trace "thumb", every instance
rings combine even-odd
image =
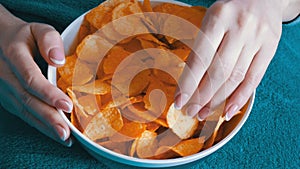
[[[60,66],[64,64],[65,62],[65,57],[63,43],[59,33],[51,26],[46,24],[37,23],[33,23],[32,22],[31,27],[32,34],[37,43],[38,48],[42,56],[46,61],[49,64],[55,66]]]

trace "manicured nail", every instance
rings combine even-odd
[[[205,107],[197,114],[197,118],[199,121],[203,121],[208,115],[209,117],[210,112],[209,108]]]
[[[189,96],[187,94],[183,93],[178,95],[175,97],[175,101],[174,106],[177,110],[183,109],[181,108],[187,103],[188,99]]]
[[[50,50],[49,53],[49,57],[50,59],[54,64],[61,65],[65,64],[65,59],[63,51],[62,51],[57,48],[54,48]]]
[[[232,104],[226,113],[225,118],[226,121],[228,121],[235,115],[238,110],[238,107],[235,103],[233,106]]]
[[[69,139],[68,138],[65,142],[65,146],[70,147],[73,145],[73,140],[70,136]]]
[[[65,129],[60,125],[56,125],[55,127],[57,131],[59,136],[62,141],[66,141],[67,139],[67,133]]]
[[[186,110],[187,114],[188,115],[192,117],[193,117],[200,111],[201,107],[200,105],[196,104],[192,104],[188,106]]]
[[[57,108],[63,110],[64,112],[71,113],[73,107],[72,104],[71,104],[68,102],[64,100],[58,100],[55,105],[56,107]]]

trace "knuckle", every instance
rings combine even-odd
[[[210,12],[213,12],[215,17],[220,18],[229,14],[231,8],[231,4],[226,2],[221,1],[217,1],[212,7]]]
[[[244,80],[246,72],[245,74],[245,71],[239,70],[241,69],[236,69],[235,72],[234,70],[228,80],[233,83],[239,84],[240,83]]]
[[[41,73],[41,71],[40,70],[35,68],[36,67],[32,67],[28,68],[24,70],[23,69],[22,75],[23,81],[25,86],[24,86],[26,90],[31,90],[33,87],[37,77],[36,75]]]
[[[258,86],[259,83],[261,78],[260,77],[258,74],[249,74],[248,78],[247,76],[247,81],[246,81],[249,86],[250,87],[254,89]]]
[[[230,65],[231,64],[226,63],[223,61],[219,60],[216,65],[215,65],[211,67],[210,68],[208,72],[209,75],[211,79],[219,82],[225,82],[230,76],[232,69]]]
[[[247,27],[251,24],[253,24],[253,20],[254,18],[253,14],[250,13],[246,11],[241,11],[237,20],[237,23],[238,29],[243,29]]]
[[[24,108],[23,112],[24,111],[28,108],[26,107],[31,107],[32,103],[32,95],[28,92],[25,90],[23,90],[20,94],[21,100]]]
[[[189,58],[188,63],[190,65],[197,65],[197,68],[200,70],[206,70],[208,68],[209,62],[209,58],[207,57],[202,57],[200,56],[196,53],[194,56]]]

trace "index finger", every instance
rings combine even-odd
[[[208,68],[213,59],[222,40],[225,33],[225,27],[222,22],[216,19],[216,15],[210,15],[209,11],[208,9],[208,13],[204,17],[201,29],[196,40],[190,56],[188,57],[186,65],[179,80],[178,85],[175,96],[175,107],[180,110],[188,101],[196,90],[201,80]]]

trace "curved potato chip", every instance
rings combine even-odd
[[[74,104],[74,110],[72,112],[74,120],[75,119],[77,119],[78,123],[77,125],[80,126],[79,130],[83,131],[83,130],[87,125],[91,119],[92,117],[93,116],[89,116],[85,111],[83,106],[81,105],[80,104],[74,92],[69,88],[67,90],[68,94],[72,100]]]
[[[84,130],[83,134],[84,134],[92,140],[95,140],[100,139],[105,137],[109,137],[111,136],[118,131],[123,127],[123,121],[120,112],[117,108],[112,108],[108,109],[105,109],[101,111],[92,118]]]
[[[133,77],[133,79],[130,79],[133,72],[135,72],[136,69],[138,69],[138,66],[134,67],[133,65],[132,67],[128,67],[121,72],[119,73],[115,73],[114,78],[118,78],[116,83],[112,84],[114,86],[122,93],[125,95],[129,95],[129,97],[134,96],[141,94],[148,85],[149,84],[150,76],[151,71],[148,69],[140,72]]]
[[[78,42],[81,42],[87,35],[92,34],[97,31],[97,29],[91,25],[90,24],[86,19],[86,17],[85,17],[80,27],[78,34]]]
[[[123,127],[119,131],[119,133],[129,137],[134,138],[140,137],[142,133],[146,130],[146,125],[144,123],[130,122],[128,123],[124,123]]]
[[[175,109],[174,105],[173,103],[170,107],[166,117],[168,125],[177,136],[182,139],[186,139],[192,136],[196,129],[197,129],[198,123],[199,123],[197,119],[189,116],[183,113],[182,111]]]
[[[138,2],[136,1],[132,1],[134,2],[127,2],[121,3],[113,9],[112,20],[114,21],[113,24],[115,30],[122,35],[130,36],[137,35],[137,34],[149,32],[145,24],[146,23],[141,20],[145,20],[144,15],[141,13],[143,12]]]
[[[78,57],[80,59],[89,63],[96,64],[98,64],[101,60],[113,46],[112,44],[103,38],[103,37],[92,34],[85,37],[81,43],[80,43],[76,49],[76,54]]]
[[[155,155],[153,158],[156,159],[166,159],[179,157],[179,155],[172,150],[171,147],[167,146],[161,146],[156,150]]]
[[[122,113],[123,116],[133,121],[139,122],[142,123],[154,121],[158,118],[154,115],[149,111],[148,111],[144,108],[144,104],[141,102],[142,103],[137,103],[130,105],[128,105],[124,111]]]
[[[188,156],[194,154],[198,152],[202,149],[203,145],[204,145],[205,137],[198,137],[200,138],[196,138],[185,140],[182,141],[173,147],[171,149],[175,152],[181,156]]]
[[[146,12],[153,12],[152,7],[150,1],[151,0],[145,0],[143,1],[143,5],[142,8],[143,6],[143,11]]]
[[[172,147],[179,143],[181,140],[175,133],[170,130],[166,130],[166,131],[162,133],[157,136],[158,142],[159,147],[163,146],[167,146]]]
[[[124,59],[131,54],[131,53],[123,49],[122,47],[118,46],[114,46],[110,51],[108,55],[103,59],[103,69],[104,73],[109,74],[113,74],[118,66],[123,60]]]
[[[63,79],[63,78],[60,77],[57,81],[57,86],[65,93],[67,92],[67,88],[71,85],[69,84],[67,84]]]
[[[86,16],[86,20],[94,27],[98,29],[99,29],[104,25],[110,22],[111,20],[111,16],[110,19],[106,19],[110,16],[109,14],[115,7],[116,6],[121,3],[126,2],[130,2],[130,0],[109,0],[105,1],[95,8],[88,12]]]
[[[155,122],[149,122],[147,123],[146,124],[146,130],[153,132],[155,132],[161,125]]]
[[[129,151],[129,155],[132,157],[135,155],[138,141],[140,140],[136,139],[135,139],[132,144]]]
[[[101,100],[98,100],[102,98],[96,96],[96,95],[89,94],[78,98],[78,103],[82,106],[84,110],[88,115],[92,115],[92,116],[96,114],[98,111],[99,113],[99,107],[98,103],[101,103]]]
[[[159,159],[174,158],[180,156],[184,157],[187,156],[194,154],[198,152],[203,148],[205,137],[201,137],[199,138],[194,138],[192,139],[184,140],[180,142],[174,146],[161,146],[156,150],[154,159]]]
[[[138,157],[143,158],[150,158],[154,156],[157,148],[157,142],[156,138],[157,134],[154,132],[149,131],[145,130],[141,135],[141,137],[137,138],[136,152]]]
[[[148,110],[152,111],[158,118],[159,116],[164,119],[166,118],[166,115],[170,106],[174,101],[174,96],[176,88],[176,86],[171,86],[167,84],[163,83],[156,79],[161,79],[159,78],[152,78],[148,87],[146,91],[146,95],[144,97],[145,108]]]
[[[111,87],[110,85],[106,83],[101,80],[96,80],[92,82],[81,86],[72,86],[72,90],[85,93],[94,94],[104,95],[105,94],[110,93]]]
[[[122,109],[123,109],[128,106],[133,104],[136,103],[142,102],[142,96],[140,96],[132,97],[128,98],[122,95],[120,95],[110,99],[110,101],[109,101],[105,104],[103,104],[102,108],[109,108],[118,107]]]

